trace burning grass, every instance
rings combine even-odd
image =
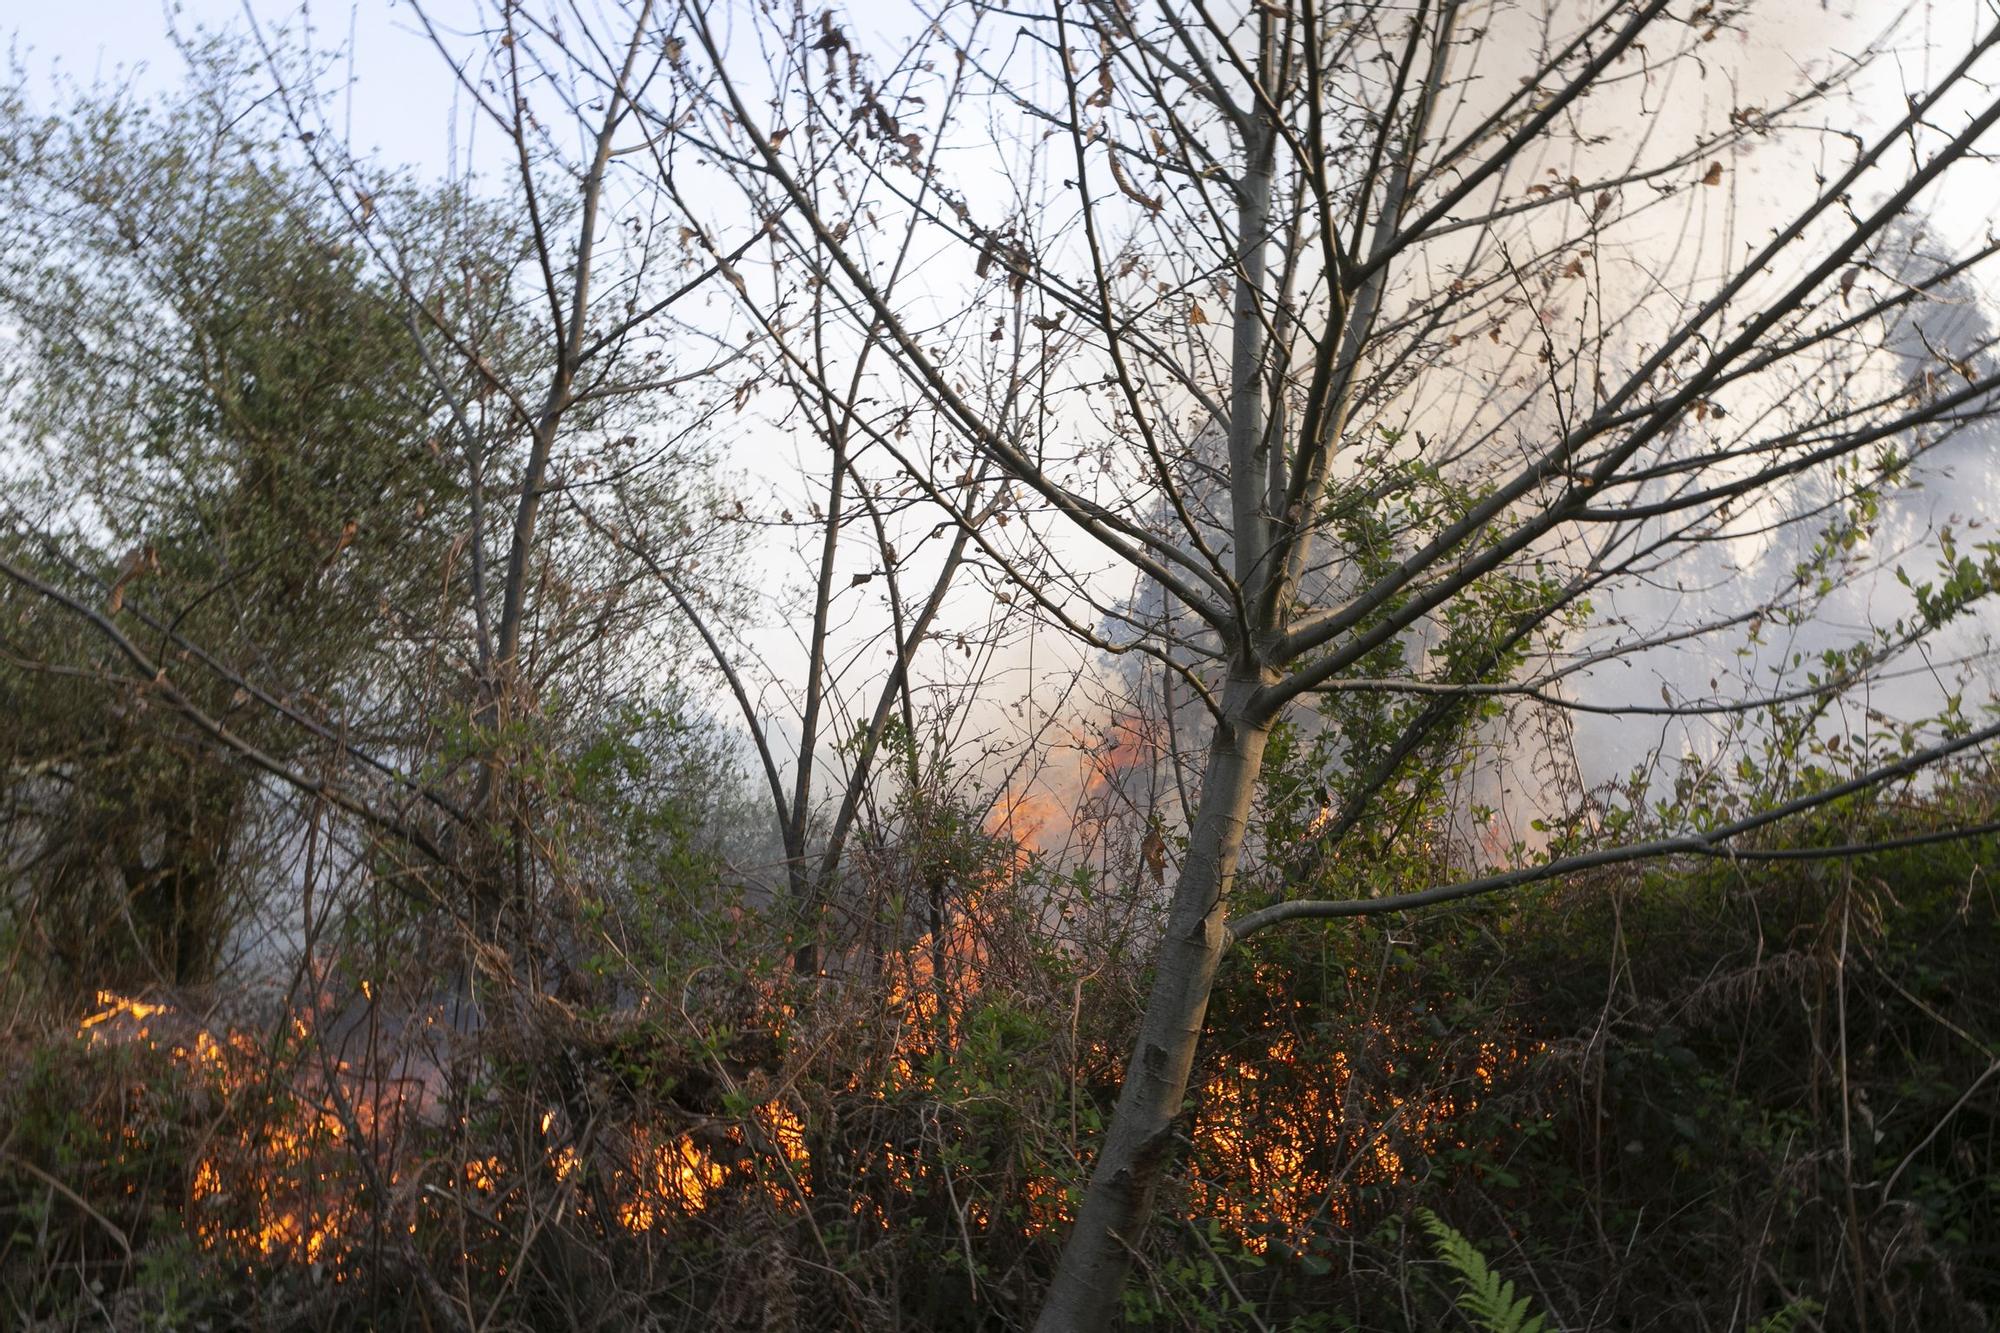
[[[391,1233],[399,1247],[427,1248],[471,1219],[495,1238],[546,1224],[674,1240],[751,1205],[777,1218],[836,1210],[867,1231],[888,1232],[938,1208],[960,1233],[1042,1244],[1062,1227],[1084,1168],[1079,1139],[1028,1127],[1000,1089],[1021,1048],[1050,1034],[997,997],[981,995],[982,944],[969,929],[911,951],[880,979],[892,1015],[872,1053],[853,1049],[792,1069],[791,1085],[776,1091],[764,1070],[701,1088],[684,1070],[675,1092],[652,1105],[545,1106],[510,1141],[503,1118],[439,1091],[436,1078],[396,1078],[329,1057],[310,1019],[294,1015],[267,1029],[213,1028],[165,1003],[104,993],[75,1027],[73,1070],[90,1070],[106,1088],[82,1115],[94,1137],[71,1148],[96,1172],[127,1179],[117,1193],[134,1208],[102,1228],[126,1236],[176,1217],[200,1249],[227,1267],[298,1266],[333,1283],[347,1282]],[[1291,1024],[1215,1063],[1201,1083],[1184,1198],[1251,1252],[1306,1247],[1314,1233],[1351,1224],[1364,1191],[1410,1178],[1420,1157],[1464,1146],[1461,1115],[1523,1057],[1484,1043],[1447,1094],[1406,1099],[1393,1077],[1358,1085],[1348,1052],[1313,1052],[1306,1010],[1293,1003]],[[1093,1043],[1067,1091],[1097,1115],[1115,1069],[1107,1046]],[[1404,1059],[1414,1068],[1431,1053],[1376,1022],[1367,1059]],[[774,1051],[796,1041],[797,1012],[781,1003],[762,1013]],[[800,1100],[799,1078],[821,1082],[819,1106]],[[178,1179],[162,1178],[161,1158],[180,1155]]]
[[[45,1112],[20,1140],[63,1195],[30,1178],[53,1243],[80,1280],[131,1281],[134,1254],[179,1245],[185,1267],[239,1294],[291,1283],[329,1310],[416,1293],[467,1322],[504,1304],[571,1321],[614,1294],[648,1290],[716,1309],[730,1284],[765,1284],[771,1303],[800,1283],[851,1303],[836,1322],[867,1326],[872,1308],[921,1272],[940,1327],[977,1308],[1030,1305],[1086,1177],[1128,1039],[1130,975],[1048,947],[1016,890],[1030,860],[1004,845],[989,857],[874,867],[881,879],[911,886],[889,929],[819,978],[696,966],[616,1007],[586,1008],[488,969],[475,981],[484,1020],[469,1027],[375,984],[255,1023],[215,1023],[157,996],[103,995],[40,1055],[43,1084],[8,1099]],[[1240,1004],[1217,1009],[1218,1039],[1196,1080],[1176,1204],[1239,1255],[1277,1263],[1330,1252],[1328,1238],[1366,1221],[1440,1156],[1482,1149],[1468,1117],[1523,1066],[1532,1048],[1510,1037],[1460,1038],[1363,1002],[1371,976],[1348,968],[1334,994],[1262,965],[1232,975]],[[789,959],[781,940],[759,954]]]

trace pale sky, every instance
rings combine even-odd
[[[170,26],[243,29],[245,6],[226,0],[27,0],[0,17],[0,34],[11,35],[14,59],[24,67],[32,85],[46,86],[51,68],[80,83],[130,83],[166,90],[179,84],[180,59],[169,36]],[[439,167],[445,162],[446,128],[452,104],[449,82],[415,24],[410,5],[392,0],[363,0],[359,3],[313,5],[308,9],[320,46],[346,47],[351,31],[358,83],[351,110],[356,144],[381,149],[389,158],[416,166]],[[249,6],[262,23],[291,24],[300,12],[296,5],[259,2]]]

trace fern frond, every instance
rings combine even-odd
[[[1417,1217],[1429,1236],[1439,1259],[1452,1269],[1458,1280],[1457,1308],[1484,1333],[1548,1333],[1544,1316],[1532,1313],[1532,1299],[1516,1295],[1516,1286],[1493,1271],[1482,1252],[1471,1241],[1428,1209],[1417,1209]],[[1771,1333],[1789,1333],[1789,1330],[1775,1330]]]

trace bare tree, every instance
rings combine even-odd
[[[1413,894],[1341,897],[1340,848],[1392,798],[1434,738],[1497,704],[1679,720],[1852,696],[1992,589],[1993,557],[1948,552],[1947,574],[1821,669],[1658,704],[1586,697],[1591,672],[1666,645],[1715,643],[1807,621],[1835,590],[1890,563],[1868,538],[1909,465],[1988,413],[1997,386],[1982,347],[1913,365],[1889,353],[1890,333],[1948,284],[1984,270],[2000,242],[1912,255],[1898,241],[2000,118],[1980,79],[2000,34],[1989,24],[1870,136],[1824,129],[1867,61],[1834,61],[1795,90],[1738,96],[1712,65],[1745,21],[1738,6],[1624,0],[1521,11],[1451,1],[1136,5],[1058,3],[947,6],[879,61],[835,13],[772,19],[685,4],[674,23],[678,70],[692,100],[677,131],[754,200],[787,260],[809,269],[816,301],[847,313],[846,361],[786,353],[791,373],[843,404],[840,437],[872,440],[953,522],[995,587],[1086,644],[1151,658],[1208,711],[1207,756],[1161,919],[1150,1001],[1040,1324],[1046,1330],[1108,1327],[1167,1166],[1216,969],[1230,947],[1279,922],[1412,910],[1624,860],[1753,853],[1760,830],[1911,776],[2000,735],[1969,724],[1879,738],[1843,777],[1808,780],[1791,798],[1633,841],[1602,806],[1581,806],[1543,849]],[[1393,733],[1327,808],[1309,891],[1232,915],[1232,894],[1274,725],[1312,700],[1390,696]],[[1741,585],[1729,604],[1638,621],[1601,610],[1711,560],[1789,544],[1797,555],[1772,586]],[[927,254],[922,285],[886,278],[881,235]],[[1785,198],[1759,204],[1737,179],[1750,162],[1783,174]],[[989,346],[1026,347],[999,407]],[[1160,596],[1120,602],[1105,575],[1137,571]],[[914,418],[954,441],[927,453],[909,443]]]

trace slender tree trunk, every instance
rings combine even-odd
[[[1239,663],[1226,685],[1186,856],[1156,955],[1153,984],[1111,1122],[1037,1325],[1037,1333],[1090,1333],[1111,1327],[1120,1309],[1123,1285],[1153,1210],[1158,1183],[1173,1154],[1173,1129],[1182,1107],[1216,972],[1227,940],[1225,911],[1273,718],[1253,702],[1265,677]],[[1276,134],[1265,113],[1246,140],[1246,171],[1236,193],[1239,210],[1231,356],[1232,378],[1228,439],[1234,572],[1247,614],[1255,615],[1270,581],[1271,517],[1265,507],[1271,443],[1266,437],[1264,387],[1267,334],[1263,308]],[[1259,68],[1268,75],[1273,28],[1268,13],[1261,19]]]
[[[1241,851],[1251,803],[1272,722],[1250,711],[1256,679],[1232,679],[1224,696],[1224,717],[1213,738],[1186,861],[1173,893],[1167,929],[1157,951],[1153,985],[1113,1118],[1038,1322],[1037,1333],[1073,1333],[1110,1328],[1117,1316],[1124,1282],[1152,1211],[1157,1184],[1172,1155],[1173,1125],[1181,1110],[1216,971],[1226,943],[1225,908]]]

